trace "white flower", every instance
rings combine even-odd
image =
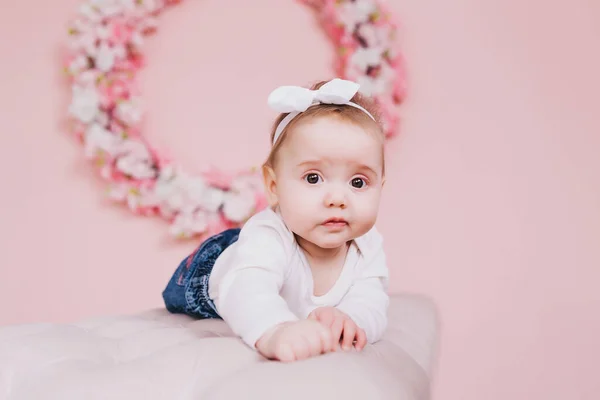
[[[204,193],[207,189],[207,185],[205,184],[204,180],[198,177],[190,177],[186,175],[180,174],[179,175],[180,178],[178,183],[181,188],[186,190],[187,194],[192,200],[199,201],[204,197]]]
[[[89,32],[81,32],[71,37],[68,43],[70,48],[74,51],[80,51],[88,55],[93,56],[97,53],[96,42],[96,37]]]
[[[96,115],[95,122],[103,126],[107,126],[109,122],[109,117],[107,113],[103,111],[101,111]]]
[[[162,173],[157,179],[155,186],[154,185],[156,195],[164,199],[165,199],[175,190],[175,186],[171,180],[164,179]]]
[[[100,97],[99,96],[95,89],[95,85],[99,75],[98,71],[90,69],[83,71],[79,74],[75,76],[76,82],[77,85],[83,88],[87,88],[89,90],[93,90],[96,92],[96,96]]]
[[[126,184],[111,184],[108,188],[107,194],[110,199],[116,201],[121,201],[125,200],[126,197],[129,190]]]
[[[151,165],[151,156],[144,144],[140,142],[132,140],[125,140],[127,141],[122,141],[117,152],[120,156],[117,161],[116,168],[126,174],[139,179],[144,179],[155,178],[156,172]]]
[[[223,204],[225,198],[225,194],[223,190],[217,188],[209,187],[204,191],[204,195],[199,203],[202,208],[210,212],[214,212],[218,211]]]
[[[76,74],[83,70],[87,69],[88,65],[88,61],[87,57],[81,54],[80,54],[72,60],[68,67],[69,72],[73,74]]]
[[[357,16],[361,23],[368,21],[370,17],[373,13],[377,11],[377,5],[375,0],[356,0],[351,2],[352,6],[350,7],[353,13]]]
[[[94,9],[93,4],[83,3],[79,8],[79,12],[88,19],[93,22],[98,22],[102,19],[102,15],[96,10],[98,9]]]
[[[127,52],[124,46],[120,44],[119,44],[112,47],[113,54],[116,59],[125,59],[127,54]]]
[[[170,215],[185,208],[186,209],[193,210],[195,207],[189,204],[189,198],[185,193],[183,189],[186,178],[184,177],[182,172],[177,170],[173,166],[169,165],[164,167],[163,167],[154,187],[154,193],[161,203],[161,212],[165,215]]]
[[[158,181],[162,182],[169,181],[174,178],[178,171],[177,171],[176,167],[172,164],[165,164],[167,165],[163,165],[160,172],[160,176],[158,177]]]
[[[205,231],[208,226],[208,221],[207,214],[200,210],[198,210],[192,214],[193,216],[191,228],[195,233],[199,233]]]
[[[361,25],[358,30],[358,34],[366,41],[368,47],[379,47],[384,48],[389,47],[389,43],[391,39],[389,27],[385,26],[375,26],[375,25],[366,23]]]
[[[147,147],[141,142],[136,140],[128,140],[123,142],[123,144],[120,149],[121,153],[127,153],[136,157],[147,160],[150,159],[150,154]]]
[[[169,229],[172,235],[176,236],[189,237],[194,234],[206,231],[208,224],[208,218],[206,214],[201,211],[196,211],[189,213],[179,213],[175,218]]]
[[[134,31],[131,36],[130,41],[135,47],[139,48],[143,45],[144,41],[144,39],[142,35],[139,32],[135,31]]]
[[[350,58],[349,63],[360,70],[361,72],[365,72],[369,66],[377,66],[381,64],[383,52],[381,48],[358,48],[352,55]]]
[[[255,210],[255,198],[253,193],[249,191],[237,193],[230,192],[226,193],[223,205],[223,212],[226,218],[235,222],[244,222],[252,215]]]
[[[174,192],[180,190],[180,173],[171,166],[167,166],[162,168],[156,182],[155,188],[156,194],[162,197],[166,198]]]
[[[180,191],[174,191],[164,198],[164,202],[166,206],[170,209],[174,211],[182,209],[185,201],[183,193]]]
[[[96,36],[96,37],[101,40],[108,40],[110,37],[110,32],[107,26],[105,25],[100,25],[95,28]]]
[[[230,189],[235,192],[253,191],[260,190],[264,188],[264,184],[261,176],[256,173],[251,174],[246,174],[235,177],[232,181],[230,185]]]
[[[72,34],[70,35],[68,44],[73,51],[82,51],[89,55],[95,54],[96,50],[97,30],[96,26],[99,21],[91,21],[88,19],[77,18],[72,23],[71,28]]]
[[[123,157],[119,157],[116,164],[116,168],[125,174],[133,177],[139,179],[149,179],[155,177],[155,170],[148,164],[146,160],[130,155],[128,155]]]
[[[97,123],[92,123],[87,129],[85,135],[85,155],[90,158],[96,155],[97,150],[102,150],[110,154],[115,154],[120,145],[121,139],[105,128]]]
[[[84,87],[77,85],[73,85],[72,90],[73,97],[69,109],[69,114],[80,120],[82,122],[87,124],[94,120],[100,111],[100,98],[95,88],[90,86]]]
[[[186,180],[182,189],[185,190],[189,198],[193,203],[210,212],[215,212],[222,206],[224,199],[224,192],[220,189],[207,186],[203,180],[199,178],[191,178]]]
[[[146,215],[150,214],[154,212],[153,208],[158,205],[155,197],[145,189],[133,186],[126,192],[126,200],[129,208],[136,211],[140,211]]]
[[[372,14],[377,10],[377,6],[374,0],[357,0],[351,1],[344,2],[339,11],[340,13],[340,21],[345,27],[346,33],[352,33],[356,27],[356,25],[367,22]]]
[[[115,55],[113,51],[105,41],[99,47],[97,52],[95,56],[95,64],[98,69],[103,72],[107,72],[110,71],[114,64],[115,60]]]
[[[160,199],[156,198],[158,197],[154,195],[154,193],[146,189],[145,189],[140,193],[139,200],[139,206],[144,208],[155,207],[160,205]]]
[[[78,34],[82,33],[91,32],[94,28],[95,25],[88,20],[87,20],[80,18],[76,18],[71,22],[72,27]]]
[[[88,0],[93,9],[97,10],[103,16],[108,17],[116,15],[122,12],[124,8],[120,1],[110,0]]]
[[[155,11],[163,5],[164,1],[164,0],[160,1],[154,0],[140,0],[139,3],[139,7],[141,7],[145,12],[149,12],[150,13]]]
[[[132,210],[136,210],[139,208],[140,204],[140,196],[134,191],[128,191],[126,195],[126,200],[128,207]]]
[[[356,78],[356,82],[360,85],[360,92],[366,96],[377,96],[391,91],[393,87],[393,70],[384,63],[382,63],[379,73],[376,77],[373,77],[365,75],[361,75]]]
[[[119,5],[120,4],[122,8],[128,11],[134,10],[136,5],[136,1],[134,0],[118,0]]]
[[[136,124],[141,121],[142,116],[141,101],[137,98],[131,98],[130,100],[118,103],[116,110],[116,116],[122,121],[128,125],[132,125]]]
[[[223,204],[225,193],[220,189],[208,186],[202,178],[188,176],[180,171],[174,172],[173,167],[168,167],[171,171],[161,175],[157,181],[155,187],[155,191],[164,201],[166,206],[172,210],[182,210],[189,209],[194,210],[200,208],[208,212],[217,212]]]

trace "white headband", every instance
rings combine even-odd
[[[306,88],[295,86],[282,86],[277,88],[271,92],[268,98],[268,105],[273,109],[281,113],[290,113],[278,124],[273,140],[274,145],[285,128],[296,116],[305,111],[311,106],[319,104],[327,104],[348,105],[356,108],[367,114],[371,119],[376,120],[368,111],[359,105],[350,101],[354,95],[358,92],[359,84],[351,81],[336,78],[322,85],[318,90],[311,90]]]

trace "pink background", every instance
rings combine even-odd
[[[443,325],[442,346],[435,383],[436,398],[456,400],[545,399],[599,399],[600,393],[597,366],[600,352],[600,133],[598,117],[600,4],[589,1],[455,0],[430,4],[415,0],[392,3],[403,23],[403,45],[408,63],[411,93],[402,111],[402,135],[388,144],[388,183],[381,211],[380,230],[385,234],[395,290],[429,294],[439,304]],[[58,51],[65,38],[67,19],[75,13],[79,0],[30,1],[3,2],[0,18],[0,179],[3,187],[0,208],[0,324],[40,321],[66,321],[91,315],[133,312],[162,305],[160,293],[179,260],[196,244],[169,240],[164,222],[131,216],[124,208],[108,204],[102,197],[102,185],[83,158],[81,149],[61,124],[69,92],[61,80]],[[189,1],[163,15],[160,33],[148,42],[149,67],[143,73],[149,137],[191,169],[213,164],[235,168],[259,164],[266,153],[272,114],[264,104],[268,90],[281,83],[305,83],[330,75],[331,49],[318,30],[308,9],[291,0],[219,1]]]

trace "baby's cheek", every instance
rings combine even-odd
[[[308,229],[308,225],[310,221],[310,217],[314,212],[310,208],[306,201],[304,201],[300,198],[294,197],[288,199],[285,204],[281,204],[281,211],[284,219],[289,229],[298,234],[302,234]]]
[[[356,205],[356,211],[355,218],[360,225],[364,227],[363,229],[369,230],[374,223],[377,218],[378,210],[378,198],[371,198],[366,201],[361,202]]]

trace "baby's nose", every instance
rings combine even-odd
[[[325,207],[339,207],[344,208],[347,202],[346,197],[344,191],[338,188],[333,188],[329,190],[325,198]]]

